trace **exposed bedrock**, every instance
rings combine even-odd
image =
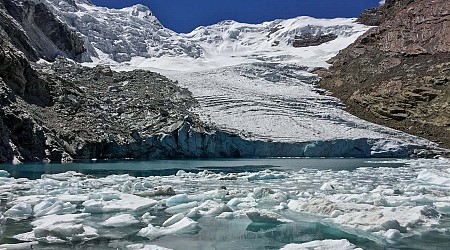
[[[437,0],[433,1],[423,0],[388,0],[384,6],[364,12],[359,19],[363,24],[380,25],[368,31],[354,43],[342,51],[334,58],[329,61],[334,65],[328,70],[318,71],[322,78],[321,85],[345,103],[348,111],[364,119],[429,139],[446,148],[450,148],[450,6],[450,2],[446,0]]]

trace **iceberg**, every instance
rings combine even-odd
[[[362,250],[361,248],[357,248],[347,240],[342,239],[344,240],[327,240],[313,241],[305,243],[299,244],[289,244],[280,249],[281,250],[339,250]]]
[[[138,234],[140,236],[145,237],[151,240],[153,240],[157,238],[165,235],[178,234],[182,234],[191,233],[198,229],[197,222],[196,222],[189,218],[186,217],[167,227],[156,227],[150,224],[145,228],[141,229]]]
[[[6,211],[4,215],[8,218],[10,218],[14,220],[21,220],[26,219],[32,216],[32,208],[30,204],[26,203],[18,203]]]
[[[108,219],[102,223],[101,224],[107,227],[126,227],[135,224],[139,223],[139,221],[135,219],[135,218],[133,215],[129,214],[118,214]]]
[[[157,201],[151,199],[145,198],[140,197],[135,195],[122,193],[117,193],[105,196],[102,196],[102,199],[93,199],[83,202],[84,210],[85,213],[109,213],[130,212],[134,212],[149,208],[157,204]]]
[[[33,210],[34,214],[35,217],[39,217],[49,215],[56,214],[60,214],[75,213],[76,211],[76,205],[72,204],[68,202],[64,203],[64,202],[54,197],[47,199],[34,206]]]

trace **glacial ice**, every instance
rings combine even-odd
[[[34,244],[35,245],[39,245],[37,244],[40,242],[35,241],[23,243],[11,244],[0,244],[0,250],[18,250],[33,249]]]
[[[206,123],[211,124],[223,131],[235,134],[246,141],[261,143],[254,147],[239,144],[240,155],[254,157],[333,157],[408,156],[416,149],[435,145],[426,140],[364,121],[349,114],[343,110],[343,104],[335,98],[325,95],[317,86],[318,77],[310,71],[319,67],[329,67],[327,61],[354,41],[371,27],[356,23],[355,19],[341,18],[327,20],[308,17],[298,17],[285,20],[276,20],[259,24],[250,24],[226,21],[205,27],[200,27],[187,34],[178,34],[162,26],[149,9],[141,5],[120,9],[110,9],[94,6],[87,2],[77,2],[77,8],[59,5],[60,0],[47,0],[47,4],[53,8],[60,19],[76,30],[85,40],[86,52],[83,58],[88,66],[109,65],[116,70],[142,69],[156,71],[178,82],[180,86],[188,88],[200,104],[193,111]],[[315,46],[295,48],[293,44],[295,37],[305,35],[336,35],[338,39]],[[132,187],[124,186],[122,192],[128,192]]]
[[[129,214],[118,214],[108,219],[104,222],[101,224],[108,227],[126,227],[135,224],[140,222],[134,218],[136,217],[132,216],[134,215]]]
[[[252,222],[263,223],[276,223],[274,224],[280,223],[284,223],[293,222],[292,220],[284,218],[280,215],[274,212],[269,211],[265,210],[259,210],[253,209],[246,212],[246,214]]]
[[[5,212],[5,216],[6,214],[7,218],[10,218],[14,220],[20,220],[29,218],[32,214],[32,207],[27,203],[18,203]]]
[[[162,247],[155,245],[137,244],[130,244],[132,245],[127,245],[126,248],[128,250],[170,250],[172,249]]]
[[[167,227],[172,225],[179,221],[185,217],[184,214],[180,213],[176,214],[175,214],[165,221],[162,225],[163,227]]]
[[[362,250],[361,248],[357,248],[347,240],[322,240],[320,241],[315,241],[299,244],[289,244],[280,249],[281,250],[338,250],[336,249],[343,250]]]
[[[186,217],[167,227],[156,227],[150,224],[145,228],[141,229],[138,234],[140,236],[148,238],[152,240],[165,235],[176,234],[190,233],[197,229],[197,222],[196,222],[189,218]]]
[[[27,241],[35,241],[51,243],[62,243],[67,241],[72,242],[79,242],[88,241],[98,237],[97,229],[93,228],[89,226],[83,225],[83,221],[88,218],[90,214],[84,213],[80,214],[52,215],[41,217],[32,222],[33,230],[30,232],[15,236],[16,239]]]
[[[445,186],[445,179],[450,168],[450,161],[445,159],[416,160],[388,160],[386,166],[377,168],[360,167],[352,171],[340,171],[309,169],[287,170],[270,170],[272,175],[285,177],[257,180],[249,180],[255,173],[246,172],[236,173],[215,173],[211,172],[189,173],[167,176],[132,177],[127,175],[98,178],[84,175],[80,178],[47,175],[42,179],[32,180],[7,177],[0,182],[0,190],[8,190],[2,194],[7,202],[0,205],[5,219],[29,219],[14,222],[28,225],[33,229],[13,236],[20,241],[36,241],[50,243],[84,242],[101,237],[123,237],[130,234],[140,236],[163,243],[166,236],[194,234],[201,230],[205,222],[236,223],[268,225],[272,224],[278,227],[293,225],[308,218],[332,229],[379,239],[383,242],[393,242],[439,228],[442,218],[450,213],[450,189]],[[151,199],[143,198],[132,193],[144,192],[162,186],[171,186],[178,194],[155,196]],[[123,186],[136,186],[128,193],[122,193]],[[406,164],[401,167],[389,167],[389,162]],[[332,183],[334,189],[320,187]],[[132,228],[121,235],[120,230]],[[262,176],[268,171],[258,171]],[[149,225],[142,229],[141,223]],[[146,190],[143,183],[148,183]]]
[[[11,175],[6,171],[4,170],[0,170],[0,177],[8,177]]]
[[[84,212],[89,213],[110,213],[129,212],[133,212],[138,211],[154,206],[157,202],[154,200],[140,197],[135,195],[122,193],[110,193],[112,194],[102,195],[100,199],[93,199],[83,202]]]
[[[64,203],[64,202],[54,197],[52,197],[34,206],[33,210],[34,214],[35,217],[39,217],[44,216],[55,214],[70,214],[76,212],[76,205],[72,204],[69,202]]]

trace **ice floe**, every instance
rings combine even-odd
[[[361,248],[357,248],[347,240],[322,240],[320,241],[315,241],[299,244],[289,244],[280,249],[281,250],[339,250],[355,250],[357,249],[362,250]]]
[[[104,222],[101,224],[108,227],[124,227],[129,226],[140,222],[134,218],[136,217],[130,214],[118,214],[108,219]]]
[[[197,222],[189,218],[186,217],[167,227],[156,227],[150,224],[145,228],[141,229],[138,234],[140,236],[145,237],[151,240],[152,240],[165,235],[176,234],[191,233],[197,229]]]
[[[54,175],[43,175],[41,179],[33,180],[1,177],[0,186],[2,201],[0,205],[0,229],[8,231],[12,224],[4,222],[11,219],[14,225],[23,225],[23,230],[10,237],[23,242],[42,242],[48,244],[76,244],[90,241],[97,238],[121,240],[131,238],[154,240],[159,245],[172,237],[188,237],[208,229],[212,225],[232,224],[249,226],[241,231],[232,232],[239,238],[250,232],[295,228],[297,224],[316,223],[333,231],[338,231],[364,238],[377,244],[390,244],[435,230],[447,231],[439,228],[450,212],[450,189],[446,187],[450,161],[442,159],[428,160],[399,160],[390,162],[404,165],[393,167],[387,166],[376,168],[361,167],[350,171],[340,171],[308,169],[230,173],[217,173],[206,171],[192,173],[179,171],[176,175],[164,176],[134,177],[127,175],[114,175],[100,178],[76,173],[65,173]],[[121,247],[141,243],[141,249],[151,249],[157,245],[141,242],[122,243]],[[343,244],[348,242],[332,242],[310,243],[318,247],[326,247],[335,243]],[[285,247],[302,247],[309,246],[300,244]],[[155,196],[142,193],[161,192]],[[248,178],[251,177],[270,176],[270,178]]]

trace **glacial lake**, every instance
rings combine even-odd
[[[289,244],[300,244],[310,242],[332,249],[341,246],[339,240],[345,240],[351,249],[450,249],[450,176],[450,161],[445,159],[418,160],[408,159],[291,158],[271,158],[267,159],[253,159],[118,161],[85,161],[66,164],[38,164],[0,165],[0,169],[8,172],[11,177],[0,177],[0,213],[7,217],[6,222],[0,222],[0,245],[30,242],[34,249],[261,249],[280,249]],[[168,223],[168,219],[180,214],[183,219],[173,219],[173,223]],[[150,194],[147,191],[170,190],[170,191]]]

